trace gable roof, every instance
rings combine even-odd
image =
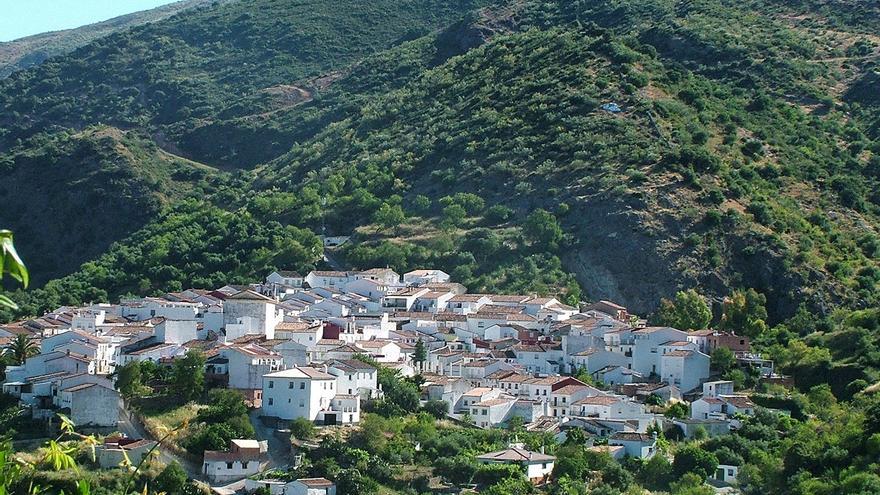
[[[624,441],[636,441],[646,443],[652,443],[656,441],[656,440],[653,436],[646,433],[628,432],[615,432],[610,438],[611,440]]]
[[[340,271],[324,271],[314,270],[309,274],[314,276],[323,277],[327,277],[346,278],[350,276],[352,272]]]
[[[553,456],[527,450],[517,447],[514,447],[477,456],[478,460],[486,461],[505,462],[527,462],[531,463],[552,461],[557,459]]]
[[[295,367],[289,369],[271,373],[262,376],[269,378],[305,378],[323,380],[336,380],[334,376],[312,367]]]
[[[500,398],[490,399],[471,405],[478,407],[490,407],[502,405],[517,401],[512,397],[498,397]]]
[[[250,289],[246,289],[227,297],[227,301],[232,300],[246,300],[263,301],[268,302],[275,303],[274,299],[258,293]]]
[[[288,322],[282,321],[276,325],[275,330],[280,331],[296,333],[313,333],[320,329],[321,325],[314,325],[313,327],[311,322]]]
[[[580,391],[586,391],[592,388],[586,385],[570,384],[572,385],[566,385],[557,389],[552,391],[552,394],[557,395],[570,395],[576,393]]]
[[[297,482],[312,488],[330,487],[334,485],[334,483],[326,478],[321,477],[319,478],[303,478],[295,480]]]
[[[346,371],[351,370],[355,371],[359,370],[364,371],[375,371],[376,367],[357,359],[332,359],[327,361],[327,365]]]
[[[586,397],[575,402],[574,405],[596,405],[609,406],[621,401],[623,400],[615,396],[607,395],[596,395],[598,396]]]
[[[672,330],[680,332],[683,331],[670,327],[645,327],[633,330],[633,333],[644,334],[650,334],[666,330]]]
[[[694,351],[688,350],[675,350],[664,354],[660,357],[673,357],[677,358],[682,357],[689,357],[695,354]]]

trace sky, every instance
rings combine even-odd
[[[109,19],[117,16],[148,9],[173,2],[173,0],[0,0],[0,42],[12,40],[31,35],[51,31],[73,28]]]

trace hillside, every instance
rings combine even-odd
[[[828,39],[809,40],[814,27],[790,24],[782,12],[769,21],[737,9],[713,2],[694,3],[687,15],[676,15],[666,2],[655,2],[624,13],[599,5],[581,16],[610,24],[574,29],[563,10],[506,13],[520,24],[516,31],[420,75],[401,88],[365,102],[358,112],[342,117],[263,169],[258,183],[270,187],[308,183],[326,191],[328,180],[343,185],[341,202],[334,210],[334,194],[330,195],[331,225],[344,231],[354,213],[367,222],[371,211],[353,211],[346,194],[356,195],[363,186],[380,199],[401,195],[406,206],[420,193],[436,200],[452,192],[475,192],[489,204],[507,204],[523,216],[538,206],[558,213],[572,240],[561,255],[591,297],[620,299],[639,311],[650,311],[660,296],[691,285],[722,295],[731,286],[752,286],[770,295],[772,314],[790,316],[802,301],[818,309],[842,302],[867,304],[877,298],[877,150],[847,107],[834,105],[859,88],[877,58],[877,46],[855,34],[848,41],[873,47],[850,56],[840,54],[839,33]],[[775,43],[777,53],[764,52],[761,66],[743,71],[772,37],[790,41]],[[823,81],[813,76],[852,62],[851,74]],[[712,39],[712,50],[725,53],[694,61],[701,38]],[[384,72],[411,72],[412,58],[397,56],[405,63]],[[650,25],[645,17],[666,11],[672,17]],[[616,115],[600,109],[599,105],[614,102],[624,109]],[[432,260],[452,270],[462,260],[440,260]],[[752,39],[732,38],[734,32],[753,32]],[[416,44],[409,54],[433,55]],[[424,263],[424,256],[404,262],[404,267]],[[266,193],[283,203],[284,192]],[[545,24],[548,29],[526,30],[532,24]],[[293,211],[309,211],[299,200]],[[848,152],[841,153],[840,142],[850,143]],[[427,215],[439,220],[437,207]],[[635,252],[641,264],[629,263]],[[476,288],[493,288],[482,280]]]
[[[0,79],[7,77],[14,72],[39,64],[52,57],[66,54],[98,38],[136,26],[161,20],[193,7],[209,3],[209,0],[184,0],[157,8],[116,17],[108,20],[72,29],[43,33],[7,42],[0,42]]]
[[[110,244],[135,231],[159,211],[153,196],[165,194],[154,180],[114,189],[141,172],[142,164],[136,159],[133,167],[115,167],[99,179],[89,170],[90,157],[64,157],[66,167],[45,169],[55,158],[39,156],[47,142],[65,142],[69,136],[95,125],[109,125],[140,137],[144,146],[160,145],[172,154],[205,162],[211,156],[196,156],[164,138],[166,123],[192,128],[241,95],[262,94],[263,89],[347,66],[364,56],[433,29],[472,8],[470,3],[423,0],[372,2],[350,2],[332,6],[317,1],[253,0],[237,2],[218,2],[183,14],[101,38],[68,55],[57,57],[29,70],[21,71],[0,82],[0,162],[14,169],[15,182],[22,185],[7,198],[13,206],[0,215],[5,224],[18,231],[17,239],[23,250],[29,251],[34,278],[38,283],[73,272],[79,264],[102,253]],[[101,232],[101,237],[84,249],[42,249],[46,239],[69,239],[69,226],[53,217],[46,218],[43,200],[82,218],[79,232]],[[90,203],[110,214],[118,203],[134,205],[134,215],[105,229],[106,216],[81,216],[78,211],[93,196],[111,198],[109,203]],[[33,203],[32,190],[63,194],[53,200],[37,195],[41,202]],[[252,163],[246,159],[219,164],[233,169]],[[151,175],[172,176],[176,171],[151,168]],[[338,7],[345,15],[332,15]]]
[[[79,128],[99,122],[125,128],[138,127],[154,131],[164,124],[186,121],[193,125],[201,119],[208,118],[235,99],[269,87],[305,78],[346,66],[367,55],[387,48],[404,39],[422,34],[453,20],[475,4],[442,0],[417,0],[368,2],[344,1],[331,4],[314,0],[247,0],[213,5],[162,21],[115,33],[88,44],[74,54],[55,58],[33,69],[20,72],[0,82],[0,128],[0,149],[14,146],[42,132],[52,132],[64,128]]]
[[[878,189],[877,101],[872,91],[880,45],[872,30],[880,17],[877,6],[830,2],[754,0],[736,5],[716,0],[628,2],[503,2],[488,8],[434,1],[330,5],[274,0],[256,0],[201,9],[109,37],[0,83],[0,105],[4,110],[0,139],[18,155],[98,121],[148,136],[171,153],[235,173],[235,187],[205,188],[205,200],[225,210],[246,211],[257,220],[357,236],[339,256],[353,266],[381,263],[404,269],[429,263],[456,273],[473,290],[525,290],[613,298],[640,312],[652,312],[659,298],[692,286],[717,299],[736,287],[753,287],[767,294],[773,320],[791,317],[801,304],[821,313],[841,304],[863,307],[878,301]],[[550,242],[530,234],[538,220],[553,224],[556,217],[565,235]],[[67,273],[75,267],[72,260],[41,278]],[[332,20],[327,9],[346,12],[351,18]],[[392,228],[380,224],[400,214],[406,217]],[[554,216],[528,219],[538,207]],[[370,18],[397,19],[376,26]],[[163,288],[159,278],[148,285]]]
[[[407,322],[390,340],[413,342],[436,330],[435,340],[413,344],[413,377],[403,378],[385,343],[356,341],[368,354],[382,348],[374,398],[346,412],[342,367],[339,385],[322,388],[358,425],[312,427],[309,421],[293,420],[289,430],[297,448],[316,442],[297,466],[265,473],[274,480],[327,477],[342,495],[447,492],[472,486],[486,494],[712,494],[707,481],[721,464],[744,495],[880,494],[880,3],[876,0],[296,0],[239,0],[208,5],[97,40],[0,81],[0,229],[10,227],[35,283],[10,293],[19,309],[0,308],[0,322],[42,314],[61,306],[255,282],[274,270],[438,268],[473,293],[528,294],[522,320],[501,296],[472,315],[394,316]],[[205,363],[199,351],[161,367],[141,353],[152,340],[139,340],[137,349],[119,349],[129,363],[114,372],[126,408],[138,404],[169,419],[168,438],[195,453],[226,448],[229,438],[271,437],[271,407],[250,414],[237,391],[203,391]],[[76,452],[61,436],[11,475],[26,474],[12,492],[32,481],[68,492],[117,493],[120,484],[166,493],[187,493],[185,470],[173,467],[137,479],[94,471],[86,443]],[[421,389],[448,382],[425,372],[424,363],[448,376],[523,368],[531,378],[488,376],[484,385],[506,384],[510,399],[490,390],[453,422],[443,401],[421,401]],[[514,443],[556,457],[547,484],[524,479],[521,467],[478,462],[476,456]],[[585,314],[554,320],[569,309],[533,296],[551,295],[569,306],[609,298],[649,321],[646,329]],[[340,296],[285,315],[338,323],[348,303]],[[562,442],[543,413],[513,410],[543,401],[554,419],[572,418]],[[629,424],[611,438],[642,447],[615,462],[602,438]],[[190,351],[230,344],[229,325],[215,323],[223,338],[183,344]],[[26,361],[28,338],[16,338],[0,364]],[[280,340],[251,336],[235,340],[261,356]],[[451,320],[468,320],[504,339],[471,338]],[[292,397],[262,395],[267,405],[291,411]],[[48,474],[47,467],[72,466],[55,449],[88,468]],[[288,465],[289,451],[269,446],[273,466]],[[343,245],[326,249],[319,234],[351,236]],[[30,416],[0,405],[0,424]],[[321,348],[306,361],[352,350]],[[507,422],[495,422],[492,408],[504,406]],[[371,290],[373,309],[389,301]],[[267,389],[302,393],[268,380]],[[624,404],[627,391],[647,407]],[[90,476],[92,488],[72,481]]]
[[[166,206],[189,196],[199,196],[212,189],[215,171],[211,168],[168,154],[142,136],[110,127],[93,127],[83,131],[59,134],[35,147],[7,157],[1,164],[5,179],[0,188],[0,201],[4,206],[0,213],[0,223],[17,232],[17,243],[24,252],[40,254],[28,256],[34,282],[40,285],[52,278],[52,274],[61,273],[103,254],[112,243],[138,230],[151,220]]]

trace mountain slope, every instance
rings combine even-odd
[[[16,230],[23,249],[34,248],[30,259],[35,281],[40,282],[72,272],[79,264],[103,252],[109,244],[135,231],[159,211],[153,200],[151,185],[113,190],[114,185],[94,180],[89,168],[92,158],[75,155],[65,160],[63,183],[65,188],[56,200],[60,208],[72,213],[82,206],[81,197],[120,195],[119,201],[138,207],[124,227],[107,229],[88,249],[64,250],[66,254],[43,248],[41,239],[70,238],[65,224],[34,213],[42,210],[27,195],[46,186],[38,183],[41,177],[54,177],[43,168],[60,157],[23,160],[43,148],[46,142],[63,142],[69,135],[98,124],[111,126],[142,136],[148,136],[168,151],[201,163],[213,156],[192,152],[165,137],[167,125],[197,127],[238,98],[265,93],[266,89],[346,66],[364,56],[453,21],[473,5],[468,1],[422,0],[328,3],[311,0],[253,0],[217,3],[99,39],[68,55],[57,57],[35,68],[18,72],[0,83],[0,163],[13,163],[15,178],[32,187],[9,193],[12,206],[0,219]],[[83,216],[82,232],[102,230],[103,218]],[[227,169],[255,163],[250,159],[221,162]],[[139,174],[137,162],[130,172],[117,167],[119,173]],[[160,173],[171,176],[172,169]]]
[[[353,210],[349,198],[366,189],[380,200],[396,194],[411,199],[418,193],[437,199],[451,191],[475,192],[491,203],[505,203],[525,213],[536,206],[568,213],[564,223],[574,242],[563,256],[592,297],[612,297],[642,311],[651,309],[661,295],[694,285],[719,295],[738,285],[753,286],[769,294],[774,316],[790,315],[803,301],[818,309],[838,302],[865,304],[876,300],[877,195],[876,158],[870,140],[842,154],[840,144],[862,134],[845,111],[818,111],[790,103],[796,92],[821,94],[833,102],[838,95],[826,91],[837,81],[813,81],[790,71],[795,64],[808,71],[827,63],[820,46],[799,47],[807,41],[800,32],[755,16],[741,26],[742,31],[793,38],[765,57],[756,78],[744,79],[739,65],[755,59],[760,46],[728,46],[723,19],[749,19],[745,12],[704,1],[684,18],[643,29],[641,16],[663,11],[667,2],[634,6],[611,30],[595,27],[586,33],[556,27],[496,40],[417,78],[413,83],[364,104],[360,110],[328,126],[264,170],[259,184],[293,186],[305,181],[325,190],[327,181],[342,185],[340,205],[323,217],[340,230],[350,225],[353,213],[368,223],[371,209]],[[695,39],[694,24],[718,52],[711,67],[667,46],[675,40]],[[565,10],[520,14],[523,24],[568,25]],[[590,18],[608,20],[616,15],[598,3]],[[612,115],[596,106],[616,101],[625,111]],[[296,212],[311,211],[301,200],[293,203]],[[796,53],[810,48],[809,57]]]
[[[865,307],[878,301],[878,217],[880,165],[875,129],[878,113],[870,88],[880,48],[870,31],[878,11],[862,8],[859,28],[844,4],[826,3],[836,17],[797,2],[755,0],[735,5],[721,1],[561,1],[553,2],[502,2],[457,22],[452,8],[442,17],[418,18],[396,33],[363,31],[348,41],[371,35],[386,40],[368,49],[326,45],[327,38],[281,52],[258,41],[270,38],[268,15],[280,15],[283,2],[267,2],[268,12],[245,16],[230,6],[188,14],[135,32],[116,46],[93,46],[67,67],[126,63],[135,69],[64,78],[62,100],[97,82],[109,86],[80,112],[27,108],[30,93],[46,94],[41,82],[52,64],[7,82],[5,106],[24,109],[27,118],[7,124],[6,141],[24,150],[34,145],[49,118],[75,127],[93,118],[140,128],[168,149],[225,168],[254,168],[206,195],[208,203],[252,216],[253,220],[357,235],[340,255],[353,266],[386,263],[401,269],[432,264],[454,273],[472,289],[578,293],[572,272],[589,298],[610,297],[644,313],[677,289],[696,286],[717,300],[734,287],[752,286],[767,294],[772,319],[786,319],[802,304],[821,312],[840,304]],[[566,238],[549,242],[533,235],[538,207],[558,217]],[[203,90],[158,100],[150,92],[165,91],[174,64],[186,75],[175,87]],[[129,84],[138,77],[147,82],[122,101],[113,86]],[[149,41],[167,47],[168,66],[144,50]],[[401,205],[410,218],[383,225]],[[419,11],[415,4],[400,4],[399,16]],[[431,24],[445,28],[421,37],[415,35]],[[220,45],[213,44],[219,29],[228,35]],[[163,288],[163,279],[149,280],[147,287]],[[173,280],[194,280],[183,269]],[[242,65],[246,56],[263,69]],[[82,271],[72,278],[89,284]]]
[[[151,129],[163,124],[207,118],[236,97],[348,65],[363,56],[387,48],[405,38],[437,28],[471,7],[471,1],[417,0],[364,2],[342,1],[331,4],[314,0],[246,0],[225,4],[220,4],[95,40],[75,53],[57,58],[31,70],[20,72],[0,82],[0,127],[0,150],[41,132],[102,122],[125,128],[136,126]]]
[[[7,42],[0,42],[0,80],[17,71],[39,64],[52,57],[69,53],[95,39],[136,26],[161,20],[193,7],[209,3],[209,0],[185,0],[148,10],[129,14],[77,28],[39,34]]]
[[[192,195],[200,195],[211,189],[210,180],[217,173],[212,169],[165,153],[152,142],[134,133],[108,127],[93,127],[80,132],[62,135],[7,158],[4,167],[4,181],[0,189],[0,224],[17,232],[16,241],[23,252],[32,253],[27,260],[35,283],[40,284],[69,269],[104,253],[111,243],[134,232],[150,221],[168,204]]]

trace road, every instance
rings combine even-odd
[[[256,409],[249,412],[250,421],[254,427],[256,440],[266,440],[268,444],[269,463],[268,468],[284,468],[290,466],[290,444],[284,442],[284,440],[275,435],[275,429],[267,426],[260,420],[261,409]]]
[[[118,431],[132,438],[142,438],[152,440],[158,440],[151,436],[144,426],[135,415],[129,413],[121,400],[118,406],[118,423],[117,427]],[[159,453],[158,458],[163,464],[167,465],[175,461],[181,465],[191,479],[202,480],[201,465],[196,465],[187,459],[178,456],[163,446],[161,444],[157,449]]]
[[[323,254],[323,259],[329,266],[333,270],[344,271],[343,267],[337,260],[332,257],[332,253],[330,249],[325,248]]]

